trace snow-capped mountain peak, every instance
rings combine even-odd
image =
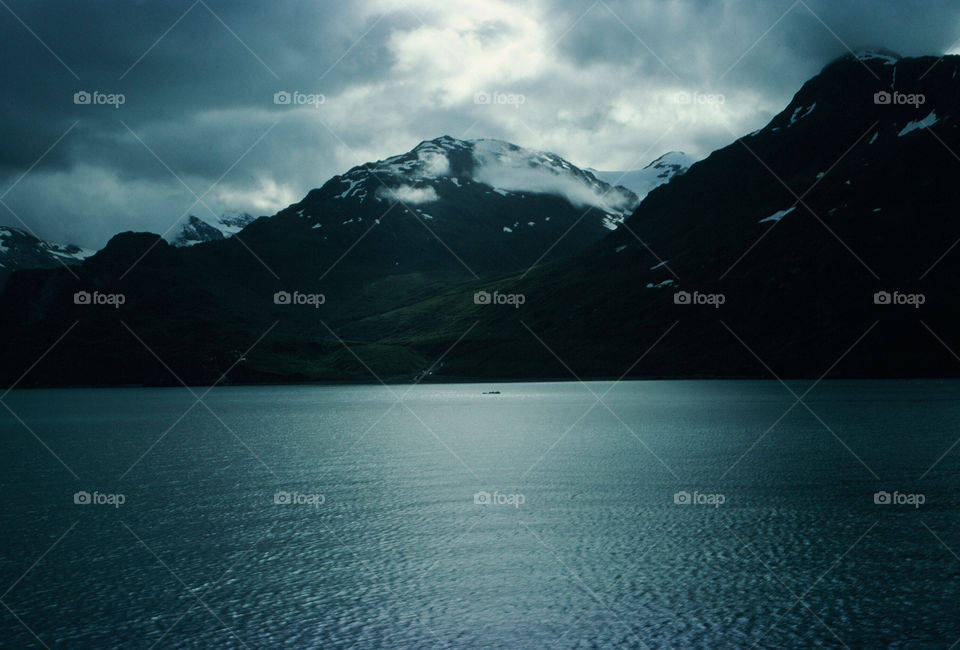
[[[463,140],[445,136],[421,142],[407,153],[356,166],[309,192],[303,200],[287,207],[263,225],[267,228],[295,232],[312,254],[332,260],[360,258],[360,241],[367,258],[354,272],[366,273],[384,263],[390,274],[443,270],[447,273],[499,273],[570,255],[604,238],[631,214],[638,203],[636,195],[627,188],[611,185],[555,154],[526,148],[497,139]],[[336,272],[347,272],[342,262]]]
[[[223,215],[213,222],[206,221],[191,214],[182,224],[169,241],[175,246],[182,247],[191,246],[204,242],[221,240],[236,234],[256,218],[245,213]]]
[[[44,241],[18,228],[0,225],[0,279],[10,272],[21,269],[40,268],[56,268],[62,264],[69,265],[80,263],[96,251],[74,246]]]
[[[890,50],[882,49],[874,50],[862,50],[855,52],[853,56],[860,61],[865,61],[880,60],[884,62],[884,65],[894,65],[903,58],[900,55]]]
[[[526,148],[497,139],[460,140],[447,135],[422,142],[409,152],[355,167],[344,174],[333,178],[320,190],[337,198],[359,201],[397,201],[411,205],[422,205],[440,200],[444,189],[451,190],[473,184],[483,185],[482,191],[504,195],[512,193],[552,195],[562,197],[578,208],[598,208],[609,216],[613,227],[637,205],[637,197],[627,188],[613,186],[555,154]]]
[[[683,152],[671,151],[662,155],[647,165],[643,169],[630,171],[593,171],[594,175],[608,183],[621,185],[633,191],[640,201],[654,189],[668,182],[673,178],[684,173],[697,160]]]

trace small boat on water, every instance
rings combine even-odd
[[[487,395],[498,395],[502,393],[499,391],[487,391],[482,393],[482,394]]]

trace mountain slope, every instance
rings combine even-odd
[[[668,329],[674,328],[631,372],[637,374],[681,376],[818,376],[829,370],[845,376],[957,376],[960,364],[950,350],[960,349],[956,287],[960,271],[957,177],[960,172],[960,56],[907,58],[867,55],[836,60],[801,88],[787,107],[765,127],[717,151],[647,197],[623,227],[585,253],[519,279],[502,281],[501,288],[526,294],[522,317],[503,310],[486,334],[499,342],[478,355],[448,358],[445,368],[453,375],[475,367],[482,358],[517,358],[530,344],[529,325],[580,375],[618,376]],[[513,374],[548,376],[568,372],[549,354],[513,367]],[[689,294],[693,300],[720,293],[724,304],[676,304]]]
[[[91,255],[93,251],[72,245],[65,245],[43,241],[18,228],[4,226],[0,228],[0,287],[12,272],[22,269],[51,268],[80,264],[82,260]]]

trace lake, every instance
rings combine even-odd
[[[0,647],[91,648],[483,648],[846,647],[948,648],[960,638],[960,499],[957,492],[960,458],[960,381],[822,381],[804,395],[813,382],[739,381],[632,381],[573,383],[507,383],[405,386],[300,386],[185,388],[26,390],[8,393],[0,410],[2,508],[0,527]]]

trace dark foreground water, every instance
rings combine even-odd
[[[670,381],[431,386],[405,387],[217,387],[199,402],[185,389],[14,391],[0,410],[0,644],[4,647],[123,648],[410,648],[779,647],[949,648],[960,639],[960,444],[960,382],[822,382],[800,402],[778,382]],[[798,396],[811,384],[790,383]]]

